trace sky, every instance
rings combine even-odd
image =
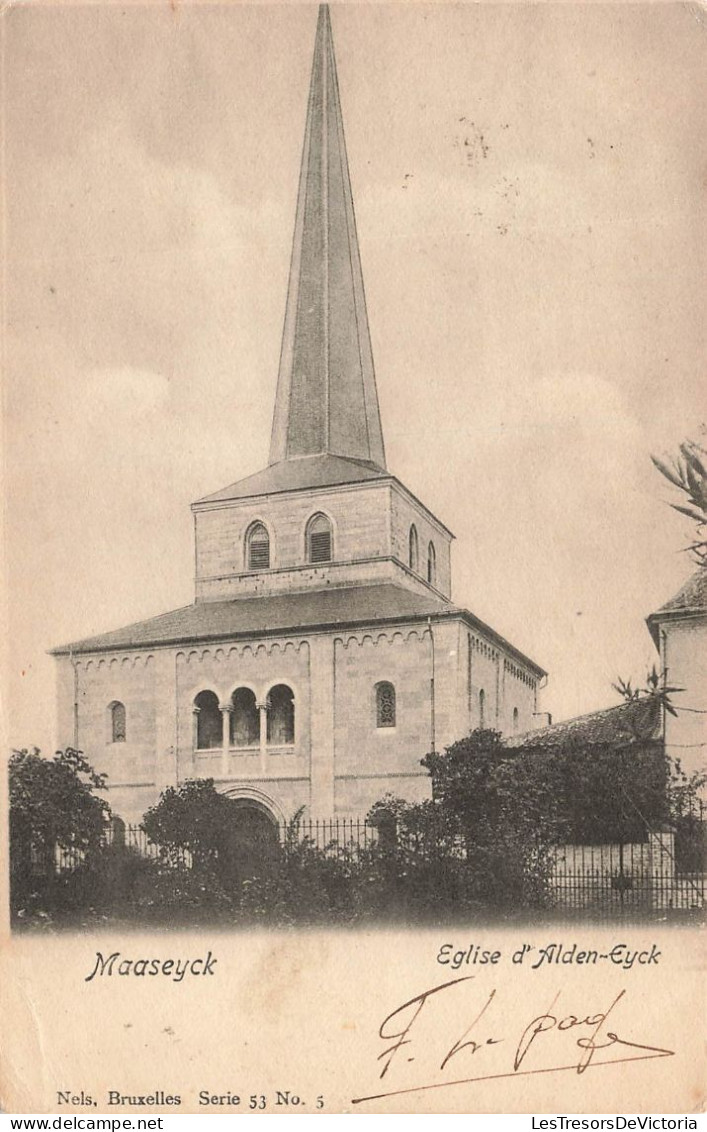
[[[691,4],[350,4],[332,5],[332,20],[388,467],[454,531],[453,596],[550,672],[541,707],[558,719],[610,705],[616,676],[640,681],[656,658],[644,619],[678,589],[693,569],[684,551],[690,525],[666,505],[672,494],[651,465],[650,454],[672,453],[683,438],[704,436],[707,147],[707,15]],[[54,750],[54,676],[49,648],[188,604],[193,600],[193,501],[266,466],[317,8],[307,5],[173,3],[15,6],[3,12],[5,108],[4,194],[5,322],[4,440],[6,611],[4,709],[10,744]]]

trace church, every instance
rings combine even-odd
[[[192,504],[195,528],[195,593],[192,605],[53,650],[58,676],[58,747],[77,746],[107,778],[107,801],[123,820],[137,823],[166,787],[200,777],[213,778],[217,788],[277,822],[288,819],[303,806],[310,817],[361,816],[387,792],[415,802],[429,795],[429,779],[419,760],[481,726],[518,734],[534,728],[544,670],[465,608],[451,601],[451,530],[387,469],[328,7],[319,9],[268,467]]]

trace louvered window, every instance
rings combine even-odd
[[[381,682],[376,687],[376,726],[380,728],[396,726],[396,695],[394,686],[388,682]]]
[[[331,560],[331,536],[330,531],[312,532],[310,543],[310,558],[312,562],[327,562]]]
[[[332,536],[331,525],[326,516],[319,514],[309,521],[307,532],[308,558],[309,563],[324,563],[332,560]]]
[[[255,570],[268,569],[270,565],[270,543],[268,531],[262,523],[256,523],[250,530],[247,538],[248,554],[248,570]]]

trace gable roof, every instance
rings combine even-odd
[[[647,696],[640,699],[626,702],[541,728],[524,734],[507,738],[503,744],[509,747],[526,746],[546,748],[560,747],[566,743],[601,744],[614,742],[631,743],[659,739],[661,734],[661,703],[655,696]]]
[[[646,621],[656,647],[659,647],[659,626],[662,621],[674,620],[707,613],[707,566],[699,568],[686,582],[677,593],[655,612],[649,615]]]
[[[389,473],[371,462],[351,459],[327,454],[285,460],[271,465],[262,471],[253,474],[199,500],[191,506],[198,507],[202,504],[240,499],[283,492],[342,485],[377,480],[389,480],[393,478]]]

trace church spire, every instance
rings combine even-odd
[[[349,174],[328,5],[321,4],[319,11],[309,96],[284,329],[270,452],[270,465],[297,456],[328,454],[372,462],[385,469],[385,457]]]

